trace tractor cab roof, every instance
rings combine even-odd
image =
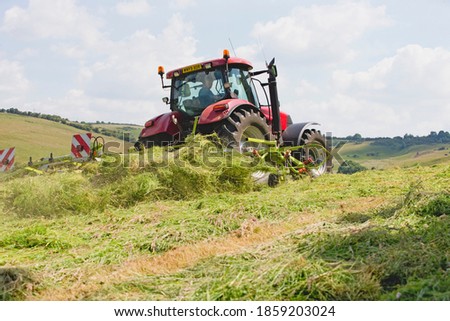
[[[166,78],[169,79],[190,73],[202,70],[206,70],[219,67],[221,66],[225,66],[226,62],[226,58],[218,58],[220,59],[215,59],[187,66],[170,71],[166,74]],[[250,70],[254,68],[249,61],[241,58],[235,57],[231,57],[227,60],[229,65],[239,65],[243,66],[245,70]]]

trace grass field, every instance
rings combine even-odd
[[[340,151],[341,156],[375,169],[351,175],[330,174],[313,180],[307,176],[300,180],[287,181],[274,188],[255,184],[249,177],[253,169],[236,165],[245,158],[238,155],[235,162],[211,158],[207,167],[203,158],[205,145],[191,146],[169,153],[156,147],[152,159],[141,159],[137,154],[104,158],[104,162],[84,164],[75,168],[62,168],[39,175],[20,169],[30,156],[36,159],[53,152],[55,156],[68,154],[72,135],[81,131],[71,127],[41,119],[0,113],[0,148],[16,146],[17,170],[0,178],[0,300],[450,300],[449,270],[450,266],[450,164],[447,145],[413,146],[400,151],[378,146],[349,143]],[[125,130],[122,125],[104,125],[116,130]]]
[[[253,184],[249,169],[221,163],[213,167],[200,165],[197,153],[193,155],[185,148],[163,167],[150,162],[138,166],[133,158],[127,168],[112,160],[84,165],[75,171],[60,171],[43,175],[9,178],[0,185],[0,295],[3,300],[450,300],[450,166],[448,162],[443,164],[366,171],[351,175],[332,174],[313,179],[307,176],[299,180],[287,181],[274,188]]]

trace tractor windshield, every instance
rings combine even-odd
[[[195,116],[200,115],[203,110],[209,105],[225,97],[225,91],[222,71],[220,69],[203,71],[205,70],[180,76],[173,79],[172,94],[172,108],[182,111],[191,116]]]
[[[251,80],[250,75],[248,71],[237,68],[230,68],[229,74],[230,92],[232,98],[237,98],[242,99],[248,101],[252,104],[259,108],[259,104],[256,98],[256,91]]]
[[[191,116],[199,116],[206,107],[220,100],[232,98],[237,98],[246,100],[255,105],[257,105],[255,97],[255,91],[247,71],[237,68],[230,68],[229,73],[229,85],[225,83],[225,68],[217,68],[219,69],[203,70],[174,78],[172,85],[172,90],[171,105],[172,109],[179,110]]]

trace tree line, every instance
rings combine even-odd
[[[391,148],[400,150],[414,145],[424,145],[444,143],[450,143],[450,133],[443,130],[438,131],[440,132],[432,131],[428,135],[424,136],[415,136],[410,134],[406,134],[402,137],[403,136],[396,136],[392,138],[388,137],[364,138],[358,133],[352,136],[348,136],[344,138],[337,138],[335,139],[350,141],[360,143],[365,141],[369,141],[371,145],[386,146]]]

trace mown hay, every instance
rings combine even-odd
[[[82,165],[81,170],[47,174],[10,181],[5,191],[5,205],[19,215],[25,217],[52,217],[70,214],[87,214],[97,211],[103,211],[107,206],[127,208],[138,203],[166,199],[181,200],[221,192],[248,192],[254,189],[255,185],[251,178],[251,173],[262,168],[261,164],[253,163],[252,159],[233,151],[225,152],[215,137],[190,136],[185,145],[176,149],[153,148],[146,151],[147,155],[138,154],[116,155],[104,157],[102,162],[96,163],[89,162]]]
[[[19,300],[23,299],[27,291],[31,290],[33,286],[33,282],[27,271],[17,268],[0,268],[0,300],[3,301]]]

